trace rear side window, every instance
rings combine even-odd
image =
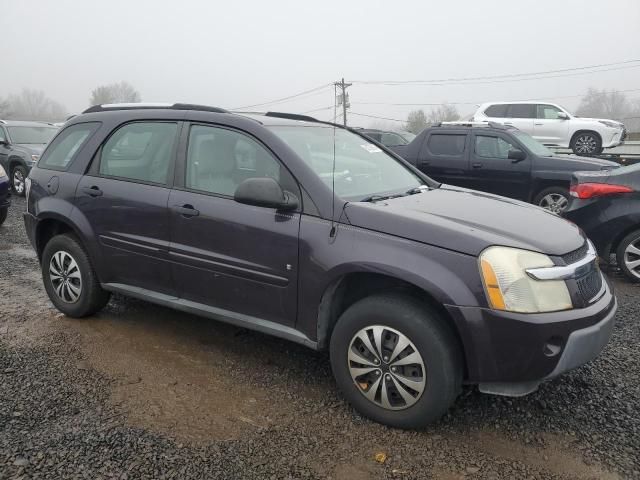
[[[466,139],[466,135],[462,134],[433,134],[429,137],[427,146],[430,152],[434,155],[459,155],[463,153]]]
[[[127,180],[158,184],[166,184],[176,141],[177,123],[167,122],[136,122],[120,127],[108,140],[102,149],[99,170],[100,176],[115,177]]]
[[[99,122],[91,122],[71,125],[58,134],[49,145],[38,163],[38,167],[48,169],[66,171],[72,163],[77,153],[93,133],[98,129]]]
[[[503,118],[507,116],[506,114],[508,106],[507,104],[501,104],[499,105],[493,105],[484,110],[484,114],[488,117],[497,118]]]
[[[510,104],[507,113],[506,118],[535,118],[535,109],[536,105],[532,104]]]

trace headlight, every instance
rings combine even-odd
[[[540,281],[529,277],[525,270],[529,268],[549,267],[554,265],[551,259],[546,255],[521,249],[495,246],[490,247],[483,251],[479,258],[481,274],[485,291],[490,307],[497,310],[525,313],[533,313],[557,311],[571,309],[573,305],[566,285],[563,280],[554,280]]]
[[[36,154],[32,155],[31,156],[32,161],[37,162],[39,160],[40,156],[41,155],[34,155]]]
[[[621,126],[619,123],[605,120],[599,120],[599,123],[601,123],[610,128],[621,128]]]
[[[0,164],[0,178],[5,177],[7,176],[6,172],[2,166]]]

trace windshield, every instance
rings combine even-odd
[[[335,191],[338,196],[351,201],[362,201],[373,196],[385,196],[397,194],[403,194],[424,184],[420,178],[395,159],[367,140],[351,132],[336,127],[315,126],[274,126],[269,128],[290,146],[315,172],[331,188],[334,151],[334,131],[335,133]]]
[[[47,144],[57,132],[58,128],[46,126],[10,126],[8,129],[12,142],[18,144]]]
[[[549,157],[555,155],[552,151],[545,146],[540,143],[529,135],[523,132],[519,131],[513,131],[513,135],[525,145],[530,151],[539,156]]]

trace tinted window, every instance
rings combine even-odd
[[[0,128],[0,141],[6,141],[6,136],[3,128]]]
[[[540,104],[542,105],[537,105],[537,119],[558,119],[558,114],[561,110],[554,106],[550,105]]]
[[[462,134],[432,134],[428,140],[428,148],[431,153],[435,155],[460,155],[464,150],[466,135]]]
[[[507,114],[507,118],[535,118],[535,104],[510,104]]]
[[[139,122],[126,125],[117,130],[107,141],[102,150],[99,171],[101,175],[161,184],[166,184],[176,137],[177,123],[153,122]]]
[[[499,118],[503,118],[507,116],[506,114],[508,105],[504,104],[498,105],[493,105],[485,109],[484,114],[488,117]]]
[[[76,154],[95,130],[99,127],[99,123],[84,123],[72,125],[66,128],[51,142],[38,163],[38,167],[58,170],[66,170],[71,164]]]
[[[380,143],[386,146],[392,146],[405,145],[408,143],[404,138],[399,135],[395,133],[382,133]]]
[[[499,137],[477,135],[475,138],[475,152],[478,157],[497,158],[507,159],[509,150],[514,149],[518,149],[517,147]]]
[[[56,127],[42,126],[10,126],[8,129],[12,142],[18,144],[46,144],[54,137],[58,130]]]
[[[189,136],[186,177],[185,183],[188,188],[201,191],[228,196],[233,196],[239,184],[249,178],[259,178],[270,177],[279,182],[283,189],[296,192],[297,188],[292,177],[271,154],[265,147],[249,137],[236,131],[220,128],[196,125],[191,128]]]

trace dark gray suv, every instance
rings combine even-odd
[[[477,384],[482,392],[519,396],[535,390],[540,382],[589,361],[599,353],[609,339],[616,307],[616,297],[596,265],[594,249],[576,226],[540,208],[498,196],[437,183],[389,151],[348,129],[287,114],[241,115],[210,107],[177,104],[163,106],[96,106],[69,121],[49,145],[27,180],[26,230],[42,265],[44,285],[54,306],[71,317],[83,317],[101,310],[112,291],[282,337],[315,349],[328,349],[335,378],[345,397],[363,414],[388,425],[406,428],[421,427],[441,416],[455,400],[462,383]]]
[[[8,120],[0,120],[0,164],[9,176],[14,193],[19,196],[25,196],[25,180],[31,168],[38,160],[47,143],[52,139],[59,129],[51,123]]]

